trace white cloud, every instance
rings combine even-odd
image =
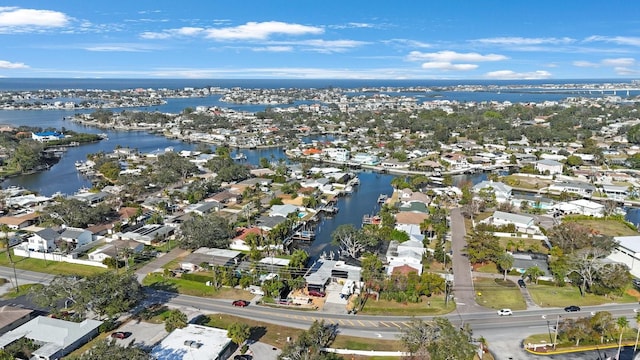
[[[158,40],[184,36],[196,36],[202,33],[205,29],[197,27],[181,27],[183,28],[172,29],[168,29],[164,31],[160,32],[144,32],[139,36],[144,39]]]
[[[614,43],[619,45],[623,45],[640,46],[640,37],[636,37],[614,36],[616,37],[594,35],[589,37],[584,40],[587,42],[597,42],[595,41]]]
[[[554,44],[567,44],[575,42],[576,40],[568,37],[558,38],[553,37],[547,38],[534,38],[512,37],[498,37],[494,38],[486,38],[474,40],[476,42],[493,45],[503,45],[514,46],[531,45]]]
[[[636,76],[640,74],[640,71],[635,69],[631,69],[626,67],[615,67],[614,70],[617,73],[615,74],[626,76]]]
[[[424,69],[434,69],[448,71],[467,71],[476,69],[479,66],[475,64],[453,64],[449,62],[426,62],[420,66]]]
[[[251,40],[261,40],[266,39],[273,35],[281,34],[290,35],[320,34],[324,32],[323,28],[318,27],[287,23],[275,21],[267,22],[249,22],[240,26],[206,30],[206,37],[211,39],[222,40],[244,39]]]
[[[84,47],[84,50],[98,52],[147,52],[158,48],[150,46],[143,44],[129,44],[125,43],[123,44],[109,44],[93,45]]]
[[[429,48],[433,45],[419,41],[408,39],[392,39],[388,40],[384,40],[381,42],[390,45],[397,45],[414,48]]]
[[[485,77],[492,79],[503,80],[525,80],[546,79],[551,77],[551,73],[547,71],[541,71],[541,70],[530,72],[524,72],[520,73],[509,70],[500,70],[486,73]]]
[[[11,62],[4,60],[0,60],[0,69],[25,69],[30,67],[28,66],[23,63],[17,63]]]
[[[0,8],[0,27],[4,28],[9,27],[37,27],[41,28],[48,27],[62,27],[68,24],[70,20],[68,16],[61,12],[48,10],[26,9],[3,7],[5,8]]]
[[[311,40],[305,40],[293,42],[290,42],[290,44],[295,44],[299,46],[305,46],[309,48],[308,50],[317,52],[328,53],[343,52],[356,47],[362,46],[369,43],[360,41],[350,40],[331,40],[313,39]]]
[[[580,61],[574,61],[572,64],[577,67],[599,67],[600,65],[596,63],[588,61],[584,61],[578,60]]]
[[[602,65],[606,66],[619,67],[624,67],[633,66],[635,63],[635,59],[631,58],[615,58],[617,59],[611,58],[613,59],[603,59],[602,61]]]
[[[253,51],[260,52],[289,52],[293,51],[293,47],[289,46],[265,46],[267,47],[262,47],[252,48]]]
[[[429,60],[435,62],[455,62],[459,61],[472,62],[499,61],[508,59],[506,56],[497,54],[490,54],[484,55],[477,53],[459,53],[452,51],[441,51],[433,53],[425,53],[417,51],[411,51],[407,58],[410,61],[420,61]]]

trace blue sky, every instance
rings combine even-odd
[[[640,79],[640,1],[552,0],[522,1],[444,0],[436,1],[326,0],[318,1],[296,0],[184,0],[36,1],[22,0],[0,5],[0,77],[123,78],[213,78],[447,79]]]

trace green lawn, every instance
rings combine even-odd
[[[400,316],[423,315],[435,316],[449,313],[455,310],[455,302],[449,302],[446,308],[444,302],[444,296],[440,295],[441,296],[433,296],[429,298],[425,296],[422,297],[422,301],[418,303],[400,303],[395,301],[368,299],[363,310],[359,313],[370,315],[391,315]]]
[[[39,272],[57,275],[71,275],[86,276],[101,272],[108,271],[107,269],[92,266],[75,264],[71,263],[37,259],[15,256],[12,257],[16,264],[17,269]],[[12,267],[6,254],[0,254],[0,266]]]
[[[519,288],[516,284],[508,280],[504,283],[502,279],[484,278],[476,278],[474,281],[474,286],[476,293],[476,301],[481,305],[494,309],[509,308],[513,310],[526,310],[526,305]]]
[[[615,236],[634,236],[638,235],[638,231],[632,229],[621,221],[613,219],[607,220],[587,219],[574,220],[580,224],[588,227],[595,230],[604,235]],[[562,221],[574,221],[568,218]]]
[[[242,318],[224,314],[214,314],[209,316],[200,324],[225,329],[232,323],[244,323],[248,325],[252,328],[252,339],[260,341],[279,348],[284,348],[288,336],[294,340],[302,333],[300,329],[272,324],[249,319]],[[368,339],[342,335],[339,334],[331,346],[335,348],[365,349],[369,350],[386,351],[403,351],[400,341],[384,340],[374,338]]]
[[[225,299],[235,299],[250,300],[255,296],[246,291],[233,288],[227,288],[225,287],[218,289],[199,282],[172,277],[164,277],[163,274],[157,273],[153,273],[146,276],[143,280],[143,285],[188,295],[196,296],[220,298]]]
[[[609,297],[599,296],[592,294],[586,294],[584,297],[580,295],[579,288],[569,285],[562,287],[557,287],[552,285],[532,284],[528,284],[527,287],[535,303],[543,307],[563,307],[571,305],[585,306],[598,305],[609,303],[629,303],[638,301],[636,297],[626,294],[621,297]]]

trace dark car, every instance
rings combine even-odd
[[[518,281],[518,285],[522,288],[526,288],[526,284],[524,280],[523,279],[519,279]]]
[[[252,359],[251,355],[236,355],[232,358],[235,360],[252,360]]]
[[[245,307],[249,305],[249,302],[244,300],[236,300],[232,302],[232,305],[238,307]]]
[[[113,332],[111,335],[112,338],[121,339],[125,339],[130,336],[130,333],[128,332],[123,332],[117,331],[119,332]]]
[[[581,310],[579,306],[571,305],[573,306],[568,306],[563,309],[567,312],[577,312]]]
[[[324,297],[327,295],[324,292],[315,290],[309,290],[308,294],[311,296],[318,297]]]

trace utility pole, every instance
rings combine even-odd
[[[561,316],[559,315],[557,315],[557,319],[556,323],[554,339],[553,344],[553,348],[555,351],[556,347],[556,346],[558,334],[559,320]]]

